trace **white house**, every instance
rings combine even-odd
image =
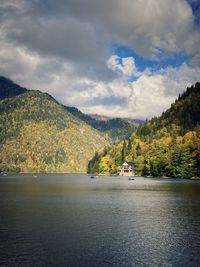
[[[120,166],[117,168],[117,171],[118,175],[123,176],[134,176],[134,163],[132,162],[126,162],[128,161],[125,162]]]

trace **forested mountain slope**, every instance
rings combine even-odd
[[[133,133],[129,139],[112,146],[112,147],[106,149],[100,154],[96,153],[88,165],[88,172],[116,173],[117,167],[125,160],[135,162],[135,174],[140,174],[149,176],[161,176],[185,178],[200,177],[200,101],[200,83],[196,83],[196,85],[189,88],[172,104],[170,109],[163,113],[160,117],[151,119],[150,121],[146,121],[144,125],[139,126],[137,130]]]
[[[14,86],[13,91],[17,86],[10,81],[8,93],[4,91],[5,86],[0,83],[0,93],[1,97],[0,102],[0,169],[5,171],[8,170],[20,170],[26,172],[44,171],[45,172],[85,172],[88,160],[96,152],[109,143],[109,140],[102,134],[68,112],[66,109],[47,94],[32,90],[20,90],[19,86],[16,91],[12,92],[12,83]]]
[[[28,91],[27,90],[27,89],[20,86],[16,84],[12,81],[2,76],[0,76],[0,99],[2,99],[6,97],[11,97],[16,96],[20,94],[22,94]]]
[[[90,125],[94,128],[104,133],[108,134],[108,136],[114,140],[118,140],[117,139],[121,140],[125,138],[129,138],[131,134],[136,128],[137,123],[132,122],[128,122],[127,120],[119,118],[103,119],[105,120],[100,119],[100,116],[92,116],[82,113],[81,111],[74,107],[65,107],[70,113],[84,121]]]
[[[176,130],[176,134],[183,134],[190,130],[194,129],[200,120],[200,83],[196,83],[196,85],[187,88],[185,92],[181,95],[179,95],[178,99],[172,104],[170,109],[165,112],[159,117],[153,118],[137,128],[137,134],[142,137],[148,136],[149,137],[153,136],[157,133],[158,135],[158,130],[163,129],[161,128],[166,127],[168,132],[174,134],[175,128],[174,130],[174,125],[179,126]]]

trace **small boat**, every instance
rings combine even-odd
[[[34,180],[35,179],[39,177],[36,175],[33,176]]]
[[[128,180],[136,180],[132,177],[129,177]]]
[[[91,179],[98,178],[100,176],[96,175],[94,175],[90,176]]]

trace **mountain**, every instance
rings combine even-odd
[[[110,118],[105,116],[97,115],[87,115],[81,112],[81,111],[74,107],[65,107],[70,113],[82,120],[93,127],[94,128],[106,134],[115,141],[119,139],[120,140],[127,138],[129,138],[131,134],[136,128],[137,124],[132,121],[128,121],[127,119],[115,118]]]
[[[89,116],[98,120],[105,121],[110,121],[108,120],[114,119],[114,117],[104,116],[106,115],[93,114],[89,114]],[[139,119],[125,118],[119,118],[122,119],[124,121],[126,121],[136,126],[140,125],[144,123],[144,120]]]
[[[137,132],[140,136],[144,137],[146,136],[150,137],[155,135],[158,130],[166,126],[168,132],[174,132],[174,125],[179,126],[176,130],[178,134],[184,134],[189,130],[193,130],[200,121],[200,83],[196,83],[195,86],[188,87],[185,92],[181,95],[179,95],[178,99],[172,104],[170,109],[165,112],[159,117],[152,118],[151,120],[138,127]]]
[[[123,161],[135,162],[135,174],[151,176],[155,176],[181,178],[185,178],[200,177],[200,115],[200,83],[196,83],[195,86],[191,86],[172,104],[170,108],[159,117],[155,117],[141,125],[137,129],[128,140],[119,143],[109,149],[105,149],[101,154],[96,153],[90,161],[88,165],[88,172],[92,172],[109,173],[113,174],[117,172],[117,167],[122,164]]]
[[[0,87],[1,85],[0,92],[0,99],[2,99],[6,97],[11,97],[16,96],[20,94],[22,94],[28,91],[24,88],[16,84],[12,81],[6,78],[1,76],[0,79]]]
[[[108,145],[110,140],[98,131],[93,128],[70,113],[60,104],[48,94],[33,90],[28,90],[17,85],[5,78],[0,78],[0,156],[0,170],[20,170],[24,172],[85,172],[88,160],[97,151]]]
[[[111,119],[113,119],[113,117],[103,115],[95,114],[90,114],[88,115],[95,119],[103,121],[107,121]]]

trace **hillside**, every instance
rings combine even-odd
[[[16,96],[20,94],[22,94],[28,91],[27,90],[27,89],[20,86],[16,84],[12,81],[4,77],[0,76],[0,99],[2,99],[6,97],[11,97]]]
[[[144,120],[139,119],[127,118],[120,118],[123,120],[129,122],[129,123],[134,125],[136,126],[140,125],[144,123]],[[89,114],[89,116],[98,120],[107,121],[115,118],[112,117],[106,116],[105,115],[93,114]]]
[[[136,129],[137,123],[134,123],[134,121],[127,121],[126,119],[116,118],[111,118],[103,116],[97,115],[87,115],[81,112],[81,111],[74,107],[65,107],[70,113],[82,120],[93,127],[94,128],[106,134],[115,141],[119,139],[120,140],[127,138],[129,138],[132,132]]]
[[[176,130],[176,134],[184,134],[189,130],[193,130],[200,121],[200,83],[196,83],[196,85],[187,88],[185,92],[181,95],[179,95],[178,99],[172,104],[170,109],[165,112],[159,117],[154,118],[149,121],[138,127],[137,132],[139,136],[143,137],[147,136],[149,138],[157,133],[161,128],[166,127],[168,132],[174,135],[175,128],[174,130],[174,125],[178,126]]]
[[[179,178],[183,178],[200,177],[200,115],[200,83],[196,83],[196,85],[189,88],[172,104],[170,109],[163,113],[160,117],[154,118],[140,126],[136,130],[127,141],[121,142],[99,154],[97,152],[89,163],[87,172],[116,173],[117,166],[121,165],[123,161],[131,161],[135,162],[135,174],[151,176],[163,176]]]
[[[65,109],[49,95],[38,91],[24,89],[7,80],[7,92],[4,91],[5,81],[2,85],[0,79],[0,94],[1,96],[0,103],[0,164],[1,170],[20,170],[24,172],[33,172],[37,171],[52,172],[85,172],[88,160],[96,152],[109,143],[109,140],[105,138],[102,134],[74,116]]]

